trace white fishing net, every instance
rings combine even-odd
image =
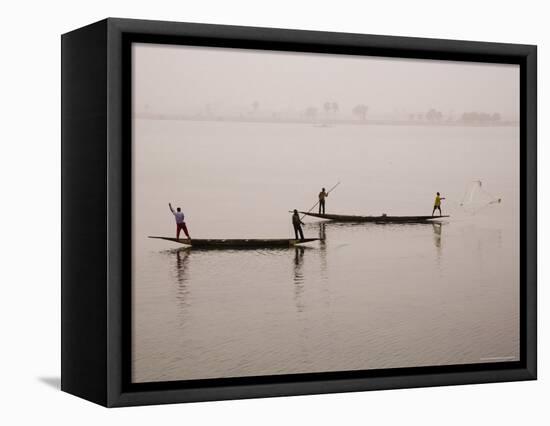
[[[471,214],[475,214],[491,206],[502,202],[501,198],[492,194],[484,188],[481,180],[473,180],[467,187],[463,198],[460,204],[464,211]]]

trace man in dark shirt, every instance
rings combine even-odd
[[[294,229],[295,235],[296,240],[300,239],[303,240],[304,238],[303,229],[302,231],[301,225],[305,224],[301,221],[298,211],[295,208],[292,217],[292,221]]]
[[[319,198],[319,214],[325,214],[325,200],[327,196],[328,198],[328,194],[325,189],[326,188],[322,188],[322,190],[319,194],[318,196]]]

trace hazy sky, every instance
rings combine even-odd
[[[302,111],[309,106],[321,107],[325,101],[337,101],[341,113],[348,113],[360,102],[369,106],[369,116],[400,110],[407,112],[423,112],[433,107],[445,113],[460,114],[465,111],[500,112],[506,119],[516,119],[519,114],[519,66],[515,65],[369,57],[327,54],[294,53],[238,49],[193,47],[147,44],[134,44],[133,49],[134,81],[134,112],[182,113],[203,110],[208,103],[214,111],[220,112],[250,105],[257,100],[261,109]]]

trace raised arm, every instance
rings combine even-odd
[[[174,214],[175,213],[173,208],[172,207],[171,203],[169,201],[168,205],[169,203],[169,207],[172,213]]]

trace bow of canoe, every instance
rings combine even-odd
[[[348,215],[326,214],[320,214],[308,212],[299,212],[302,214],[322,219],[344,222],[362,222],[385,223],[424,223],[443,218],[448,218],[448,215],[440,216],[389,216],[385,215],[379,216],[368,216]]]
[[[288,239],[190,239],[178,239],[169,237],[157,236],[149,236],[149,238],[160,239],[198,248],[235,248],[242,249],[249,248],[253,249],[270,248],[286,248],[319,240],[319,238],[307,238],[302,240]]]

